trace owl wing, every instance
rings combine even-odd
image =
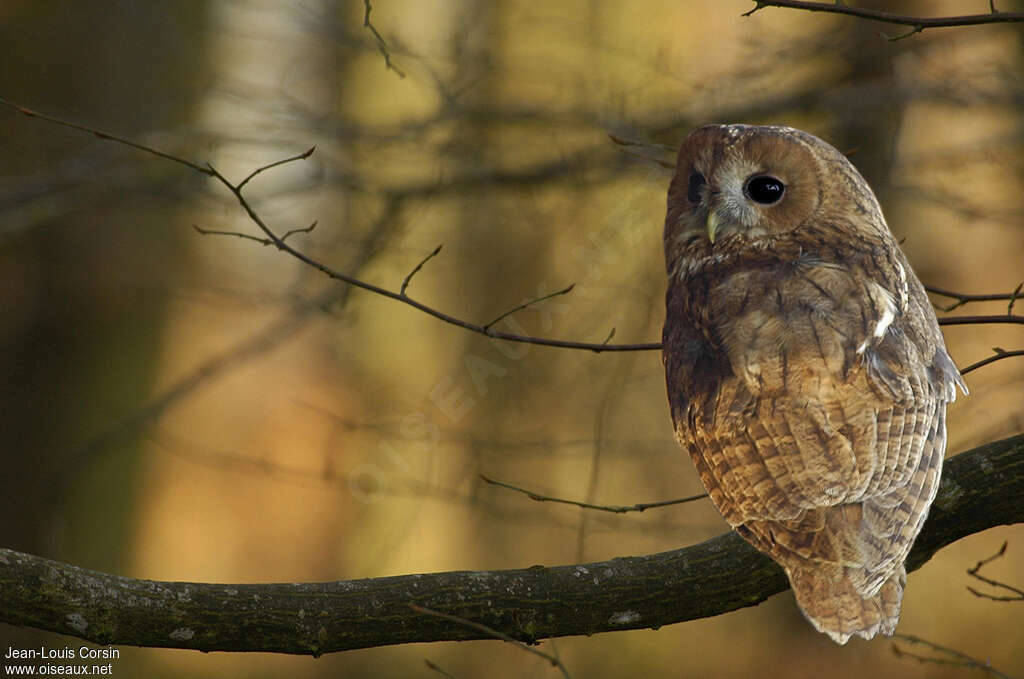
[[[706,461],[718,467],[714,476],[727,481],[737,510],[729,520],[784,519],[798,517],[803,510],[858,501],[904,485],[920,465],[926,439],[935,428],[939,407],[952,398],[959,375],[945,351],[933,313],[917,280],[898,275],[886,278],[878,272],[803,257],[786,265],[737,267],[708,288],[707,303],[711,340],[731,370],[707,399],[700,418],[694,418],[694,442],[711,453]],[[890,271],[907,271],[897,260]]]
[[[904,578],[903,563],[937,489],[945,443],[945,401],[953,399],[960,376],[946,352],[928,299],[893,242],[888,266],[853,267],[802,256],[790,262],[750,263],[731,267],[728,272],[689,289],[691,309],[705,304],[704,327],[699,338],[666,323],[666,340],[690,347],[684,361],[665,358],[679,442],[688,450],[716,506],[741,535],[785,566],[801,608],[814,625],[842,643],[854,632],[870,638],[880,629],[890,634],[896,623]],[[672,399],[673,371],[691,384]]]

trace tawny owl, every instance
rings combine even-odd
[[[663,347],[668,393],[678,442],[690,455],[715,506],[740,535],[784,567],[801,610],[815,628],[842,644],[852,635],[892,634],[897,623],[906,575],[904,562],[936,493],[944,454],[946,405],[965,384],[946,350],[930,301],[886,224],[873,192],[852,164],[831,146],[806,132],[778,126],[711,125],[697,129],[682,144],[668,195],[664,240],[668,278]]]

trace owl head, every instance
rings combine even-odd
[[[698,247],[702,252],[712,252],[719,247],[734,248],[745,243],[800,230],[810,224],[851,222],[869,230],[887,230],[877,202],[866,182],[848,160],[832,146],[808,133],[785,126],[707,125],[697,129],[684,140],[678,155],[675,174],[670,186],[664,236],[668,267],[688,248]]]

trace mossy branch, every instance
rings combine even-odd
[[[92,571],[7,549],[0,549],[0,621],[66,634],[97,643],[221,651],[259,651],[317,655],[336,651],[404,643],[494,638],[485,627],[524,641],[627,629],[648,628],[713,616],[756,604],[789,587],[782,570],[731,532],[700,544],[663,553],[577,565],[497,571],[461,571],[319,583],[281,584],[211,584],[139,580]],[[945,545],[990,527],[1024,521],[1024,434],[971,449],[948,460],[939,492],[925,527],[908,560],[908,570],[917,569]],[[413,607],[444,613],[448,618],[422,614]]]

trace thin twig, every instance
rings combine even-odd
[[[1001,679],[1012,679],[1014,678],[994,668],[986,661],[982,661],[971,657],[957,650],[934,643],[912,635],[900,634],[896,634],[892,636],[911,644],[920,644],[946,655],[950,658],[940,658],[921,655],[909,652],[899,648],[894,642],[892,646],[894,654],[898,657],[908,657],[924,663],[977,669]]]
[[[674,154],[678,151],[678,147],[633,140],[626,139],[610,133],[607,135],[615,144],[622,146],[637,146]]]
[[[300,160],[308,159],[315,151],[317,147],[313,146],[302,153],[266,164],[255,169],[236,186],[240,190],[252,179],[256,176],[265,171],[278,166]]]
[[[121,144],[186,166],[207,176],[213,176],[209,169],[190,161],[139,143],[83,125],[47,115],[31,109],[26,108],[10,101],[0,98],[0,104],[28,117],[36,118],[62,126],[84,132],[105,140],[113,141]]]
[[[423,659],[428,668],[450,679],[456,679],[458,678],[441,668],[434,663],[428,659]]]
[[[883,32],[879,32],[879,35],[889,41],[894,42],[907,38],[923,31],[925,27],[916,26],[906,32],[893,36],[891,36]]]
[[[967,574],[992,587],[1004,589],[1014,593],[1012,596],[997,596],[981,592],[969,586],[966,587],[971,593],[978,597],[1000,602],[1013,601],[1024,601],[1024,591],[1016,587],[982,576],[979,572],[981,568],[991,562],[1004,556],[1007,550],[1008,542],[1004,542],[1000,549],[993,555],[985,559],[981,560],[973,567],[967,570]]]
[[[998,348],[994,348],[995,354],[987,358],[978,361],[960,370],[961,375],[963,375],[997,361],[1007,358],[1024,356],[1024,350],[1005,351]]]
[[[493,325],[519,311],[533,305],[547,300],[554,297],[568,294],[574,287],[576,283],[572,283],[564,289],[533,299],[527,301],[505,312],[497,317],[493,320],[483,325],[484,330],[489,330]]]
[[[1014,305],[1016,301],[1020,298],[1020,294],[1024,286],[1024,282],[1020,282],[1012,294],[1010,298],[1007,310],[1007,314],[1012,314]]]
[[[565,504],[590,509],[615,513],[642,512],[648,509],[687,503],[706,498],[708,494],[703,494],[670,500],[647,503],[640,503],[627,506],[605,505],[599,505],[586,502],[582,502],[544,495],[491,478],[483,474],[478,475],[486,483],[518,492],[524,494],[532,500],[540,502],[551,502]]]
[[[237,231],[217,230],[213,229],[206,229],[195,224],[192,224],[194,230],[201,235],[213,235],[220,236],[237,237],[241,239],[253,241],[265,246],[273,245],[273,241],[268,238],[264,238],[247,234]]]
[[[420,261],[403,280],[400,289],[399,295],[405,297],[408,286],[412,278],[428,261],[438,255],[442,249],[442,244],[439,244],[434,250]]]
[[[637,147],[645,149],[650,149],[662,153],[666,153],[670,154],[674,157],[677,149],[668,146],[632,140],[621,138],[609,133],[608,136],[615,144],[624,147],[623,152],[646,161],[655,163],[663,168],[673,170],[676,168],[676,163],[659,159],[630,150],[629,147]]]
[[[523,650],[543,658],[553,666],[559,668],[566,679],[572,679],[560,659],[530,646],[502,632],[482,624],[461,617],[448,614],[414,604],[410,604],[410,608],[415,612],[454,622],[479,631],[516,646]]]
[[[201,235],[231,236],[253,241],[265,246],[274,245],[274,241],[269,238],[263,238],[244,233],[237,231],[206,229],[193,224],[193,228]],[[319,223],[315,221],[308,227],[292,229],[288,231],[281,237],[281,241],[285,241],[291,236],[298,233],[311,233]]]
[[[945,307],[936,305],[936,308],[944,312],[948,312],[956,309],[968,303],[975,302],[996,301],[1009,300],[1010,304],[1007,313],[1012,315],[1012,307],[1015,300],[1021,297],[1021,291],[1024,286],[1024,282],[1021,282],[1013,292],[1009,293],[987,294],[974,294],[960,293],[929,285],[924,286],[927,291],[934,294],[956,300],[953,304]]]
[[[911,31],[895,36],[884,36],[893,42],[930,28],[967,26],[1000,23],[1024,22],[1024,13],[1014,12],[999,12],[991,5],[991,12],[984,14],[966,15],[942,17],[923,17],[895,14],[879,10],[849,6],[839,2],[812,2],[801,0],[754,0],[755,7],[742,15],[749,16],[766,7],[790,8],[814,12],[822,12],[840,14],[892,24],[910,27]]]
[[[364,17],[364,27],[370,30],[376,40],[379,51],[384,57],[386,68],[392,70],[402,79],[406,77],[405,73],[392,62],[390,52],[386,42],[382,36],[370,20],[372,9],[370,0],[364,0],[364,6],[365,10]]]
[[[648,162],[652,162],[663,168],[670,170],[676,170],[676,163],[661,160],[630,150],[622,150],[623,153]]]
[[[310,233],[316,228],[318,224],[318,220],[314,220],[308,227],[292,229],[288,231],[281,237],[282,241],[286,241],[292,235],[301,233],[306,234]]]

